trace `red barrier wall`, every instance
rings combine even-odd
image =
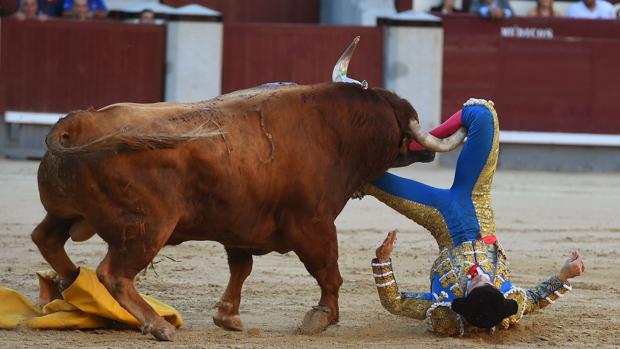
[[[383,29],[379,27],[362,27],[295,25],[226,24],[224,29],[223,72],[222,91],[228,92],[270,82],[294,82],[302,84],[310,84],[331,81],[332,68],[341,54],[355,36],[362,36],[349,68],[349,76],[358,80],[366,79],[371,86],[383,86]]]
[[[466,15],[444,16],[444,58],[442,104],[442,114],[447,116],[456,109],[469,97],[492,99],[496,102],[502,129],[509,130],[620,134],[620,112],[618,106],[620,89],[620,21],[575,20],[567,19],[531,19],[519,18],[503,21],[489,21]]]
[[[201,5],[212,9],[221,12],[225,23],[247,23],[251,22],[274,23],[318,23],[320,18],[320,0],[160,0],[160,2],[170,6],[177,7],[193,3]]]
[[[10,15],[14,13],[18,10],[19,1],[17,0],[0,0],[0,16],[6,16]]]
[[[77,109],[84,109],[92,106],[96,108],[120,101],[143,102],[155,102],[163,100],[165,51],[165,26],[127,24],[118,22],[97,21],[79,22],[64,20],[50,20],[43,22],[34,20],[20,21],[13,19],[3,19],[1,31],[0,64],[0,93],[5,92],[0,98],[0,114],[4,109],[11,110],[46,112],[66,112]]]

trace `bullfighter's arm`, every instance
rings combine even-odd
[[[526,301],[524,314],[530,313],[554,303],[558,298],[571,289],[568,279],[579,276],[585,271],[585,265],[582,255],[577,251],[573,251],[562,267],[558,275],[547,279],[537,286],[531,289],[526,292]]]
[[[377,259],[373,259],[372,264],[372,268],[380,300],[383,307],[393,314],[424,320],[428,309],[433,305],[432,296],[430,293],[415,292],[399,292],[391,264],[391,260],[387,262],[381,263]]]
[[[569,282],[562,282],[557,275],[545,280],[538,285],[526,291],[526,303],[525,305],[524,314],[528,314],[552,304],[565,293],[571,290],[571,286]]]

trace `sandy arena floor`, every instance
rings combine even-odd
[[[519,327],[493,334],[461,338],[439,338],[427,332],[421,322],[391,315],[380,306],[370,273],[369,263],[375,248],[388,230],[397,227],[401,231],[394,255],[396,274],[402,289],[424,290],[428,288],[428,270],[437,250],[429,234],[372,198],[350,202],[338,219],[341,271],[344,281],[341,291],[341,322],[320,335],[312,337],[297,335],[295,331],[306,311],[319,300],[319,288],[294,254],[273,254],[255,258],[253,272],[243,288],[241,316],[250,332],[227,332],[216,327],[211,320],[212,308],[224,290],[229,275],[222,245],[211,242],[189,242],[176,247],[166,247],[156,259],[156,274],[151,270],[139,277],[138,289],[177,307],[187,321],[174,343],[160,343],[135,331],[98,330],[94,331],[36,331],[24,329],[0,332],[0,348],[69,348],[88,347],[111,348],[229,348],[298,347],[343,348],[411,347],[422,348],[513,347],[517,348],[548,347],[558,348],[615,347],[620,346],[620,273],[617,268],[620,252],[620,176],[616,174],[569,174],[503,171],[496,175],[494,194],[498,234],[511,262],[513,281],[520,287],[530,287],[559,270],[569,250],[578,248],[585,257],[587,268],[585,275],[573,281],[573,291],[542,312],[524,318]],[[19,290],[34,300],[37,294],[37,283],[33,271],[48,268],[30,238],[30,232],[45,214],[38,199],[36,180],[37,163],[0,160],[0,285]],[[69,254],[78,264],[95,268],[107,248],[99,238],[83,243],[68,243]],[[424,166],[416,166],[397,172],[433,185],[449,186],[453,171]],[[173,257],[178,263],[160,255]]]

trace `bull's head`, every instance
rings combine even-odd
[[[407,101],[403,99],[402,102],[406,103],[410,110],[408,118],[408,127],[404,128],[401,138],[401,144],[399,154],[392,167],[400,167],[409,165],[415,162],[429,162],[434,160],[435,152],[447,152],[453,150],[462,143],[466,136],[466,130],[462,127],[450,136],[444,139],[439,139],[421,129],[419,123],[417,114]],[[358,35],[342,54],[334,67],[332,74],[332,81],[351,83],[359,85],[364,89],[368,89],[368,84],[366,80],[360,81],[347,77],[348,65],[357,45],[361,39]],[[417,141],[422,147],[415,147],[409,146],[412,140]]]

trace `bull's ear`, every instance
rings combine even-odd
[[[502,318],[505,318],[513,315],[517,313],[518,309],[518,303],[514,300],[510,299],[506,299],[504,302],[503,307],[504,314],[502,314]]]
[[[451,305],[451,309],[457,313],[457,314],[464,315],[465,310],[467,305],[465,298],[457,298],[452,301]]]

